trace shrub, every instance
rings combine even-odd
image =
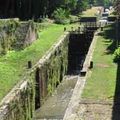
[[[70,22],[69,17],[70,12],[69,11],[62,8],[59,8],[53,12],[53,18],[54,18],[56,23],[61,24],[66,24]]]
[[[74,23],[79,21],[78,17],[76,16],[70,15],[70,23]]]
[[[120,47],[119,47],[115,50],[114,55],[114,62],[120,62]]]

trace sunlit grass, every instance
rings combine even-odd
[[[23,76],[26,74],[27,68],[27,62],[31,60],[33,65],[49,50],[53,44],[59,40],[58,38],[64,33],[64,27],[67,27],[67,29],[70,29],[72,25],[74,27],[78,26],[78,24],[64,25],[60,25],[52,24],[41,32],[39,32],[39,39],[37,40],[31,45],[23,50],[19,51],[12,51],[8,52],[5,56],[0,56],[0,101],[14,86],[14,85],[18,83],[18,81],[22,80]]]
[[[85,11],[83,11],[82,16],[83,17],[91,17],[96,16],[98,9],[98,7],[92,7],[92,8]]]
[[[113,52],[110,53],[109,54],[107,49],[108,49],[110,45],[111,47],[113,43],[112,40],[104,38],[103,36],[99,36],[97,42],[95,50],[93,57],[94,66],[92,70],[89,72],[89,76],[87,80],[85,88],[82,96],[83,98],[96,99],[102,99],[106,100],[113,99],[114,95],[116,82],[117,66],[113,61]],[[111,29],[110,27],[109,29]],[[113,46],[114,48],[114,45]]]

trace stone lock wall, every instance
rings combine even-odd
[[[31,44],[31,43],[37,39],[37,36],[34,23],[32,21],[21,23],[20,21],[15,19],[16,20],[12,19],[7,19],[3,20],[0,20],[0,54],[6,54],[8,50],[9,51],[14,49],[14,50],[18,49],[17,50],[23,49],[27,46]]]
[[[30,69],[26,75],[26,76],[23,81],[22,81],[17,85],[16,85],[10,93],[4,98],[0,104],[0,120],[32,120],[32,119],[35,109],[39,108],[42,105],[49,95],[51,95],[57,86],[61,81],[63,77],[66,73],[67,72],[68,60],[68,47],[69,33],[65,33],[60,39],[40,60],[37,64]]]
[[[67,35],[64,39],[66,40],[60,41],[62,42],[58,45],[60,46],[54,46],[54,50],[50,51],[49,59],[45,57],[46,61],[42,66],[36,67],[38,68],[34,71],[36,83],[36,99],[35,104],[36,102],[36,108],[39,108],[44,102],[47,97],[53,93],[55,89],[62,80],[64,75],[67,73],[68,61],[68,45],[69,35]],[[39,88],[41,89],[38,89]]]
[[[25,81],[23,82],[22,83],[22,84],[17,85],[3,100],[0,105],[0,120],[30,120],[32,117],[34,110],[34,90],[32,84],[32,82]]]

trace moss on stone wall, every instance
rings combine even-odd
[[[69,36],[67,36],[64,41],[54,52],[48,61],[46,61],[46,64],[45,64],[41,67],[39,72],[40,76],[41,77],[37,79],[39,79],[38,86],[41,87],[39,91],[36,92],[36,96],[39,96],[40,97],[40,101],[36,101],[36,102],[40,102],[40,104],[43,104],[47,97],[51,95],[54,91],[58,85],[62,80],[64,75],[66,74],[68,65],[68,42]]]
[[[35,108],[33,102],[34,104],[34,89],[32,81],[28,80],[30,81],[27,81],[25,86],[23,88],[15,89],[17,90],[13,92],[15,93],[12,93],[14,99],[10,100],[12,101],[6,104],[7,107],[5,108],[7,109],[2,112],[6,114],[1,118],[0,119],[5,120],[32,120],[33,114]],[[9,99],[11,99],[10,97]]]
[[[59,45],[55,50],[51,52],[51,54],[50,58],[45,60],[46,61],[42,63],[44,64],[37,64],[33,70],[29,73],[28,73],[26,77],[28,80],[23,82],[18,86],[8,95],[0,109],[0,120],[32,120],[33,115],[35,110],[35,106],[40,107],[44,102],[47,98],[49,96],[53,93],[59,83],[60,83],[67,71],[68,61],[68,42],[69,36],[67,35],[62,41]],[[9,102],[5,102],[8,98]],[[39,105],[36,105],[37,104]]]
[[[30,40],[30,37],[26,37],[26,35],[31,36],[29,35],[33,33],[36,34],[33,32],[37,32],[35,30],[34,23],[30,21],[28,22],[21,23],[19,20],[10,19],[8,20],[0,20],[0,54],[6,54],[8,50],[9,51],[14,49],[15,50],[17,49],[18,50],[22,49],[31,44],[33,40]]]
[[[14,20],[1,20],[0,23],[0,45],[1,47],[0,52],[1,54],[5,54],[7,51],[12,49],[12,44],[13,44],[15,40],[15,36],[14,33],[16,29],[19,25],[19,22]]]

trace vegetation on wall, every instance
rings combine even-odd
[[[19,25],[19,22],[17,21],[11,20],[5,21],[1,20],[0,23],[0,47],[1,45],[0,50],[0,54],[7,54],[5,53],[9,50],[12,50],[13,49],[12,46],[15,41],[16,38],[14,33],[16,29]]]
[[[29,41],[26,37],[26,36],[30,36],[29,32],[35,32],[35,26],[33,22],[31,21],[26,22],[22,23],[18,20],[10,19],[6,20],[0,20],[0,54],[6,54],[8,50],[9,51],[16,50],[20,50],[26,47],[26,46],[31,44],[32,40],[29,39]],[[32,29],[29,29],[30,28]]]
[[[33,65],[35,65],[38,60],[48,51],[54,43],[58,41],[58,39],[64,32],[64,27],[71,28],[73,26],[78,26],[78,24],[74,25],[59,25],[53,24],[41,31],[41,27],[39,27],[39,31],[38,34],[39,38],[31,45],[22,50],[18,51],[11,51],[5,55],[0,57],[0,80],[1,84],[0,86],[1,90],[0,95],[0,100],[12,89],[14,85],[18,83],[24,76],[28,70],[27,67],[27,62],[31,60]],[[45,37],[48,36],[50,37]]]
[[[56,51],[56,55],[54,56],[53,57],[51,61],[50,65],[48,69],[49,69],[48,76],[51,78],[49,79],[48,80],[48,85],[47,87],[48,95],[52,94],[57,86],[61,81],[63,78],[63,77],[66,73],[67,72],[68,60],[67,61],[68,55],[67,57],[68,53],[68,37],[61,47],[60,46],[58,51]]]
[[[12,93],[12,98],[10,99],[7,98],[5,99],[11,101],[8,103],[4,103],[3,106],[4,107],[5,105],[6,109],[1,109],[1,113],[8,113],[3,115],[4,116],[0,116],[0,119],[5,120],[32,120],[33,114],[35,109],[34,102],[34,96],[35,96],[33,81],[32,82],[29,78],[29,81],[25,81],[24,83],[26,83],[26,87],[25,85],[21,90],[17,85],[17,87],[14,92],[13,94],[13,91],[10,95],[10,97]],[[2,107],[1,105],[0,107]]]

